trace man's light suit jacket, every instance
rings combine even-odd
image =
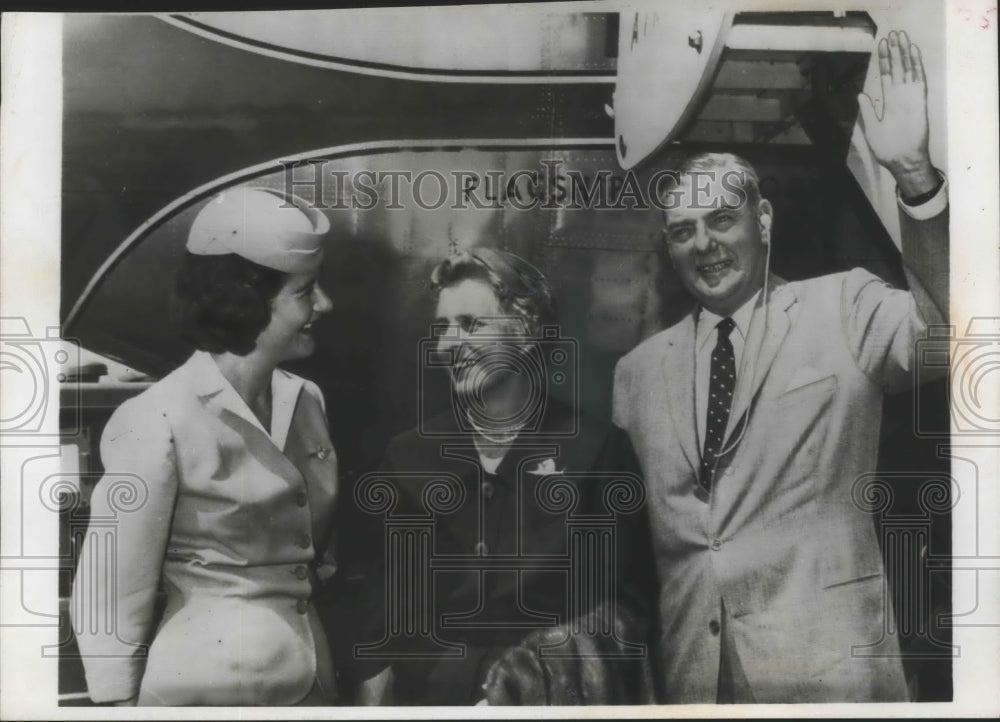
[[[862,647],[882,642],[879,654],[899,653],[894,640],[885,637],[893,616],[871,514],[862,509],[855,484],[876,467],[883,394],[911,383],[915,343],[926,330],[910,293],[892,289],[868,271],[856,270],[788,284],[771,277],[766,307],[759,296],[745,344],[726,438],[736,448],[722,458],[708,503],[695,496],[700,458],[695,407],[695,312],[641,344],[621,360],[616,370],[614,409],[616,423],[630,434],[645,476],[659,584],[661,672],[668,703],[716,702],[721,637],[726,634],[737,652],[757,702],[900,700],[907,692],[899,658],[865,656]],[[727,610],[726,630],[719,634],[720,599]]]
[[[322,396],[315,384],[278,369],[272,375],[273,418],[269,434],[205,352],[196,352],[184,365],[117,409],[102,435],[101,454],[106,473],[94,491],[89,536],[83,548],[74,585],[73,617],[91,698],[98,703],[139,696],[139,704],[292,705],[309,693],[317,679],[327,694],[334,694],[329,652],[311,601],[311,564],[328,533],[337,480],[336,458],[328,434]],[[157,629],[153,629],[155,600],[162,573],[167,605]],[[140,652],[149,643],[148,659]]]

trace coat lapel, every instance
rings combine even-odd
[[[195,391],[205,407],[225,422],[227,415],[232,421],[228,424],[244,437],[248,449],[276,459],[284,477],[293,480],[300,478],[300,472],[288,458],[246,403],[222,374],[215,362],[208,353],[199,351],[194,354],[189,362]],[[288,383],[279,381],[277,385],[281,401],[282,446],[287,435],[296,404],[298,394],[301,389],[301,382],[296,384],[294,379],[287,379]],[[278,398],[274,396],[275,379],[272,375],[272,407]]]
[[[196,393],[208,407],[213,409],[217,415],[227,411],[239,417],[266,436],[271,436],[246,403],[225,378],[215,362],[207,352],[197,351],[192,356],[190,363]]]
[[[694,388],[695,370],[695,317],[692,311],[675,327],[675,331],[669,334],[664,359],[663,371],[669,412],[673,425],[674,433],[693,471],[697,472],[700,460],[700,453],[697,440],[697,425]]]
[[[773,275],[769,280],[770,293],[768,303],[764,304],[762,294],[751,318],[751,324],[744,347],[740,367],[737,371],[737,383],[726,432],[727,441],[744,421],[744,416],[766,377],[787,334],[790,324],[787,311],[796,300],[794,293],[786,282]]]
[[[272,392],[272,415],[270,436],[279,449],[285,449],[289,431],[304,381],[302,378],[294,376],[280,369],[273,371],[271,388]]]
[[[226,410],[238,416],[268,437],[279,450],[284,449],[304,380],[278,369],[273,372],[271,381],[272,409],[271,430],[266,429],[245,401],[225,378],[209,353],[198,351],[193,355],[190,362],[197,394],[218,410]]]

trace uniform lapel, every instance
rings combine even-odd
[[[275,459],[285,479],[296,480],[300,478],[299,471],[276,444],[274,439],[242,398],[225,378],[210,354],[199,351],[194,354],[189,362],[195,390],[205,407],[242,436],[250,451]],[[291,415],[294,411],[294,402],[288,419],[283,421],[283,434],[287,436]],[[292,387],[280,384],[283,398],[292,392]],[[272,377],[272,391],[275,385]]]
[[[787,311],[796,300],[793,292],[786,282],[775,276],[769,278],[770,291],[768,304],[764,305],[762,294],[754,311],[740,366],[737,372],[737,383],[726,432],[727,441],[743,421],[743,418],[767,375],[786,336],[790,325]]]
[[[271,436],[246,403],[223,375],[209,353],[197,350],[190,360],[192,374],[198,396],[210,407],[220,414],[224,411],[228,411],[245,421],[266,436]]]
[[[293,417],[304,381],[302,378],[293,376],[277,368],[272,376],[272,404],[271,437],[278,449],[284,449]]]
[[[693,471],[697,472],[700,456],[697,439],[697,425],[694,388],[695,378],[695,317],[693,311],[683,319],[668,336],[667,346],[664,356],[663,374],[668,402],[668,411],[672,420],[674,433]]]

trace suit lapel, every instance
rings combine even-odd
[[[298,377],[293,376],[280,369],[276,369],[272,376],[272,404],[271,437],[278,449],[285,449],[289,431],[304,381]]]
[[[225,378],[215,362],[208,353],[199,351],[194,354],[189,362],[194,390],[207,410],[219,417],[222,422],[228,425],[241,435],[250,451],[274,459],[284,478],[294,482],[301,478],[300,472],[277,445],[271,435],[242,398]],[[283,399],[293,391],[291,384],[278,383]],[[285,436],[290,424],[295,405],[293,401],[289,418],[282,421]],[[275,385],[272,377],[272,391]],[[296,398],[300,384],[295,391]]]
[[[745,423],[743,418],[766,377],[787,334],[790,325],[787,311],[796,299],[789,285],[778,277],[772,276],[769,280],[770,291],[768,304],[764,304],[762,294],[753,313],[747,339],[744,346],[740,367],[737,371],[737,383],[726,432],[727,441],[741,423]]]
[[[694,389],[695,369],[695,317],[692,311],[679,323],[674,332],[669,335],[665,352],[663,370],[669,414],[672,420],[674,433],[693,471],[697,473],[700,460],[700,453],[697,440],[697,424]]]

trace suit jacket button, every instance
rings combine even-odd
[[[308,549],[311,544],[311,538],[309,534],[302,534],[299,541],[299,546],[304,549]]]
[[[718,621],[714,619],[709,622],[709,630],[713,636],[718,635],[720,631],[720,625]]]
[[[720,539],[716,538],[712,540],[711,546],[712,550],[718,551],[721,548],[722,544]]]
[[[296,608],[297,612],[301,614],[305,614],[308,610],[309,600],[301,599],[296,602]]]
[[[491,499],[495,493],[495,487],[492,483],[488,481],[484,481],[481,488],[483,496],[487,499]]]
[[[488,548],[485,543],[480,541],[475,544],[473,549],[475,556],[486,556],[488,553]]]
[[[308,497],[305,491],[299,491],[296,496],[296,502],[299,507],[305,507],[308,502]]]
[[[295,576],[300,580],[305,580],[308,576],[308,571],[306,565],[298,565],[294,571]]]

